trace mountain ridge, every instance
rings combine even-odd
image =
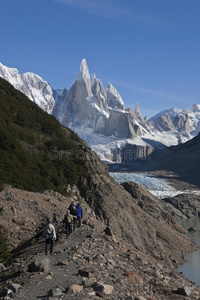
[[[8,80],[17,88],[28,95],[30,99],[38,104],[44,110],[54,115],[62,125],[67,126],[75,131],[99,156],[104,162],[130,163],[130,159],[126,160],[126,157],[120,154],[130,150],[137,154],[137,159],[133,158],[131,163],[140,162],[149,157],[154,151],[158,151],[166,146],[176,145],[180,143],[183,143],[197,135],[200,129],[200,104],[193,104],[193,110],[187,109],[183,111],[177,108],[167,109],[161,112],[149,119],[143,117],[140,111],[139,105],[136,103],[134,112],[131,108],[125,108],[123,99],[113,85],[110,82],[105,90],[103,85],[99,79],[93,74],[91,79],[86,59],[82,59],[80,66],[80,70],[70,89],[57,90],[52,90],[50,86],[37,75],[30,73],[19,75],[17,69],[8,68],[0,64],[0,76]],[[38,80],[38,85],[34,80],[35,75]],[[25,82],[21,84],[22,78],[26,78]],[[46,92],[49,96],[45,98]],[[144,147],[142,151],[141,145]]]
[[[162,150],[159,154],[146,164],[138,168],[142,171],[146,171],[150,170],[152,171],[157,170],[155,171],[162,170],[171,171],[178,175],[181,179],[194,184],[200,187],[200,172],[199,168],[200,162],[200,133],[192,139],[188,141],[183,144],[175,145],[177,146],[172,146]]]

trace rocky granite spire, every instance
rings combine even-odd
[[[143,121],[144,120],[140,110],[139,104],[137,102],[135,106],[135,112],[134,110],[136,118],[140,120],[141,121]]]
[[[81,62],[80,67],[80,72],[79,72],[75,81],[75,82],[78,81],[83,81],[85,84],[88,94],[88,96],[92,96],[91,85],[90,76],[88,66],[86,60],[87,59],[83,59]]]
[[[120,95],[114,86],[110,83],[109,83],[106,90],[107,95],[108,99],[108,103],[109,107],[113,108],[114,109],[118,109],[125,110],[124,103]]]

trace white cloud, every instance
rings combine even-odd
[[[140,11],[136,11],[134,6],[132,2],[129,6],[125,1],[121,4],[120,5],[115,2],[115,0],[52,0],[52,1],[63,4],[64,5],[72,7],[91,14],[112,19],[119,19],[120,21],[127,22],[131,24],[136,24],[140,26],[144,26],[148,28],[152,26],[155,22],[155,19],[153,18],[149,15]]]
[[[133,85],[129,83],[118,82],[114,82],[114,84],[116,84],[121,87],[135,90],[140,91],[144,93],[150,94],[155,96],[159,96],[159,97],[171,99],[175,100],[179,100],[183,99],[174,95],[169,94],[164,92],[159,91],[159,90],[150,89]]]
[[[129,10],[123,6],[116,5],[116,3],[112,0],[53,0],[54,2],[58,2],[68,6],[73,7],[86,12],[97,15],[108,17],[116,17],[122,15],[129,15]]]

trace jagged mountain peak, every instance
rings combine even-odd
[[[91,85],[93,86],[98,82],[100,82],[100,78],[99,80],[96,76],[96,74],[92,74]]]
[[[118,97],[118,101],[123,105],[124,105],[124,103],[120,95],[114,86],[109,82],[107,88],[107,92],[112,93],[117,99]]]
[[[90,82],[90,75],[88,66],[85,58],[83,59],[82,60],[80,64],[80,71],[78,75],[77,76],[76,80],[83,80],[87,81],[88,79]]]
[[[108,104],[111,108],[115,108],[123,110],[125,110],[124,103],[121,96],[120,95],[114,86],[109,82],[106,90],[107,95],[108,99]]]
[[[92,86],[92,90],[93,96],[99,96],[100,98],[104,97],[102,98],[106,99],[106,93],[104,89],[103,85],[99,79],[95,77],[97,76],[94,73],[92,76],[92,83],[91,81]]]
[[[72,88],[75,84],[77,87],[81,87],[81,91],[83,89],[85,89],[87,90],[86,94],[87,93],[89,97],[92,96],[91,85],[90,75],[88,66],[85,58],[81,60],[80,67],[80,71],[77,76],[72,86]],[[79,82],[82,82],[82,84],[77,83]],[[81,97],[81,93],[79,96]],[[85,93],[82,94],[85,95]]]
[[[140,108],[138,103],[136,103],[135,107],[135,111],[134,111],[136,118],[140,121],[144,121],[143,117],[141,113]]]

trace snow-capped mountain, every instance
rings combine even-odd
[[[128,138],[132,139],[136,135],[135,128],[135,116],[133,112],[125,109],[123,101],[116,89],[109,83],[107,88],[105,91],[100,79],[99,81],[94,74],[91,81],[87,64],[85,59],[83,59],[80,66],[80,71],[72,86],[67,93],[64,92],[56,103],[53,113],[62,125],[73,128],[82,127],[92,129],[93,133],[100,134],[107,136],[116,136],[120,138]]]
[[[13,68],[9,68],[0,63],[0,76],[9,82],[17,89],[24,93],[28,98],[34,102],[39,106],[45,111],[49,113],[51,113],[55,104],[54,96],[53,95],[53,91],[50,85],[39,76],[33,73],[28,72],[21,75],[19,73],[17,69]]]
[[[162,111],[149,120],[143,118],[138,104],[135,105],[135,111],[129,108],[125,108],[124,101],[116,89],[110,82],[105,90],[103,85],[99,79],[93,74],[91,78],[86,60],[82,59],[80,66],[80,70],[70,89],[57,90],[53,90],[48,83],[39,76],[32,73],[19,74],[17,69],[9,68],[0,63],[0,76],[4,78],[29,97],[33,101],[39,105],[42,109],[52,114],[59,120],[62,125],[69,127],[75,131],[100,157],[103,161],[132,163],[147,159],[155,150],[159,150],[167,146],[175,145],[185,142],[197,135],[200,130],[200,104],[193,104],[193,110],[187,109],[183,111],[177,108],[173,108]]]
[[[153,118],[148,121],[146,117],[144,119],[137,103],[133,112],[130,108],[125,108],[124,102],[114,86],[110,82],[105,90],[100,80],[93,74],[91,81],[88,67],[85,59],[81,61],[80,71],[72,86],[68,92],[64,91],[60,98],[56,103],[53,113],[63,125],[71,127],[75,131],[98,153],[102,160],[122,162],[132,162],[138,159],[144,160],[156,150],[160,150],[166,146],[176,145],[185,142],[193,137],[198,133],[200,126],[200,105],[194,105],[193,111],[188,109],[184,111],[174,108],[160,112]]]
[[[200,130],[200,105],[196,104],[193,104],[193,110],[188,109],[184,110],[184,111],[177,108],[173,108],[162,111],[157,114],[150,119],[149,121],[153,121],[153,122],[156,126],[157,129],[161,131],[166,129],[167,126],[170,129],[176,130],[184,136],[193,137],[197,135]]]

